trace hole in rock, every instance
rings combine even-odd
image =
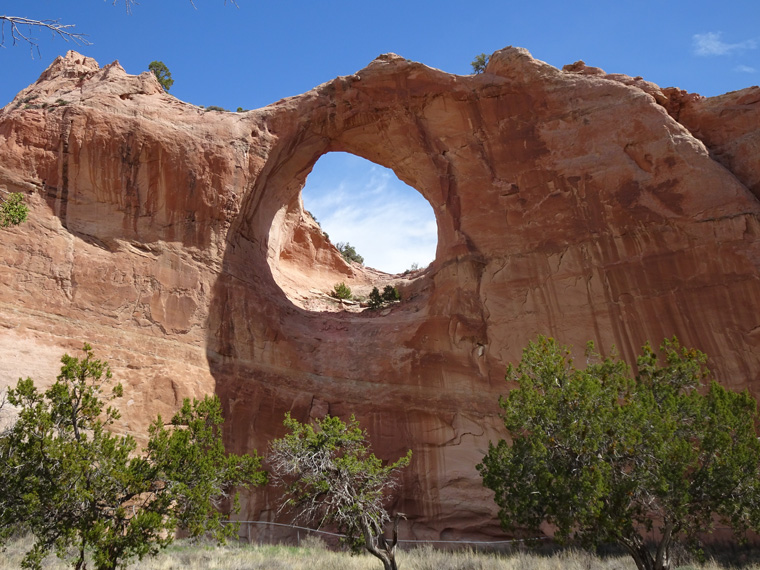
[[[276,281],[293,303],[310,310],[338,310],[361,311],[363,301],[375,286],[381,291],[388,283],[403,291],[434,260],[437,246],[437,223],[432,207],[420,193],[397,178],[393,171],[352,154],[341,152],[331,152],[319,158],[307,178],[300,194],[278,212],[270,230],[268,260]],[[344,282],[351,290],[357,304],[336,302],[329,297],[335,285]],[[363,263],[346,261],[337,248],[347,244],[363,259]]]

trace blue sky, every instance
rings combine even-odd
[[[533,1],[481,0],[468,7],[462,1],[398,1],[238,0],[237,7],[222,0],[195,0],[195,9],[189,0],[143,0],[127,15],[123,1],[83,0],[19,0],[0,3],[0,14],[41,19],[58,19],[89,35],[90,46],[76,46],[39,31],[39,54],[22,45],[12,46],[6,25],[4,49],[0,49],[0,106],[10,101],[17,92],[34,81],[56,56],[74,48],[104,65],[118,59],[128,73],[139,74],[155,59],[167,64],[175,81],[171,93],[180,99],[200,105],[218,105],[229,109],[262,107],[284,97],[296,95],[337,76],[353,73],[382,53],[391,52],[452,73],[470,74],[470,61],[480,52],[490,53],[508,45],[524,46],[537,58],[559,67],[580,59],[607,71],[641,76],[663,86],[673,86],[710,96],[760,83],[760,4],[759,0],[689,1]],[[410,223],[408,214],[415,192],[371,164],[364,171],[352,160],[331,155],[321,159],[307,182],[306,203],[335,241],[350,241],[372,266],[391,271],[402,270],[414,261],[423,265],[430,261],[404,238],[406,230],[419,235],[422,228],[434,228],[422,202],[419,220]],[[400,207],[386,222],[368,222],[379,210],[369,197],[390,192]],[[379,256],[390,248],[381,236],[367,237],[370,228],[376,226],[400,236],[401,249],[389,257],[397,259],[391,266]],[[334,200],[337,193],[347,197],[343,202]],[[348,200],[357,195],[366,195],[365,200]]]
[[[346,153],[329,153],[318,160],[302,192],[305,206],[316,218],[333,243],[348,242],[365,258],[365,265],[391,273],[400,273],[416,264],[423,268],[434,259],[437,241],[436,221],[431,206],[420,193],[400,181],[391,170]]]

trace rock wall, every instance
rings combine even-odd
[[[644,342],[672,335],[708,353],[718,381],[760,394],[760,267],[758,180],[760,91],[756,87],[708,100],[576,63],[560,71],[516,47],[494,53],[484,74],[458,77],[388,54],[351,76],[337,78],[301,95],[246,113],[209,112],[164,94],[150,74],[129,77],[117,63],[104,67],[74,52],[59,60],[0,113],[0,189],[25,192],[32,207],[29,223],[3,232],[0,289],[0,341],[6,385],[22,374],[49,375],[61,353],[89,340],[125,386],[122,429],[140,435],[156,412],[168,415],[187,397],[216,391],[226,408],[228,444],[237,451],[259,448],[282,433],[281,421],[288,409],[298,418],[355,414],[369,432],[377,455],[393,460],[410,447],[415,452],[394,506],[409,515],[406,536],[456,538],[499,534],[490,493],[482,489],[475,467],[492,441],[502,436],[496,399],[507,390],[503,373],[529,339],[542,332],[581,348],[591,338],[605,352],[614,344],[629,362]],[[438,223],[438,251],[433,265],[403,281],[346,265],[301,210],[299,193],[316,159],[329,151],[347,151],[389,168],[430,202]],[[364,285],[399,280],[405,301],[384,312],[320,311],[308,302],[310,283],[323,287],[341,281]],[[269,490],[248,497],[243,517],[275,518],[275,495]]]

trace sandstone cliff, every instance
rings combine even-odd
[[[2,232],[0,295],[2,383],[13,383],[20,374],[51,380],[61,353],[91,341],[99,356],[108,359],[125,388],[122,428],[140,435],[157,412],[168,416],[186,397],[215,392],[222,398],[229,423],[228,442],[236,451],[264,447],[280,430],[285,410],[298,417],[354,414],[370,432],[377,454],[390,458],[415,450],[396,507],[410,515],[406,536],[450,538],[498,533],[492,502],[474,469],[492,439],[500,438],[497,397],[507,389],[503,379],[507,362],[516,361],[527,340],[542,332],[579,347],[592,338],[604,352],[614,344],[629,361],[644,341],[674,335],[708,353],[718,381],[760,395],[760,88],[707,99],[575,63],[562,71],[532,58],[525,49],[507,48],[495,53],[481,76],[455,76],[388,54],[351,76],[337,78],[301,95],[246,113],[209,112],[165,94],[149,73],[130,77],[116,62],[103,68],[74,51],[60,59],[0,113],[0,189],[25,192],[32,209],[29,223]],[[345,311],[314,300],[338,280],[364,287],[394,279],[346,264],[301,209],[299,192],[317,158],[329,151],[348,151],[389,168],[431,202],[438,224],[438,257],[428,269],[399,282],[407,300],[382,313]],[[245,506],[245,517],[273,517],[272,495],[251,495]]]

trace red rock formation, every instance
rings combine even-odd
[[[526,50],[507,48],[492,55],[485,74],[457,77],[393,55],[382,56],[354,75],[335,79],[307,93],[246,113],[208,112],[163,93],[151,75],[129,76],[115,63],[103,68],[71,51],[0,113],[0,188],[26,192],[33,209],[28,224],[3,232],[0,290],[0,343],[9,377],[55,369],[54,357],[88,339],[125,385],[124,428],[139,434],[157,412],[167,415],[186,397],[216,391],[224,401],[231,447],[265,449],[289,409],[298,417],[354,414],[369,431],[378,455],[393,459],[411,447],[415,452],[396,506],[410,515],[407,536],[447,538],[498,533],[490,494],[482,489],[475,467],[491,441],[501,437],[497,397],[506,390],[504,370],[531,337],[543,332],[580,348],[591,337],[604,352],[614,344],[629,362],[643,342],[673,335],[707,352],[719,381],[760,395],[760,266],[758,180],[758,121],[757,88],[706,100],[575,64],[563,72],[534,59]],[[437,257],[431,267],[401,284],[405,301],[383,312],[313,311],[309,288],[326,290],[340,280],[359,286],[390,279],[346,265],[301,210],[299,194],[307,174],[322,153],[345,150],[390,168],[431,202],[439,230]],[[244,516],[274,516],[271,494],[251,496]]]
[[[708,98],[687,98],[682,105],[677,119],[706,145],[712,157],[735,175],[756,197],[760,198],[760,119],[760,87],[756,86],[716,97]]]

